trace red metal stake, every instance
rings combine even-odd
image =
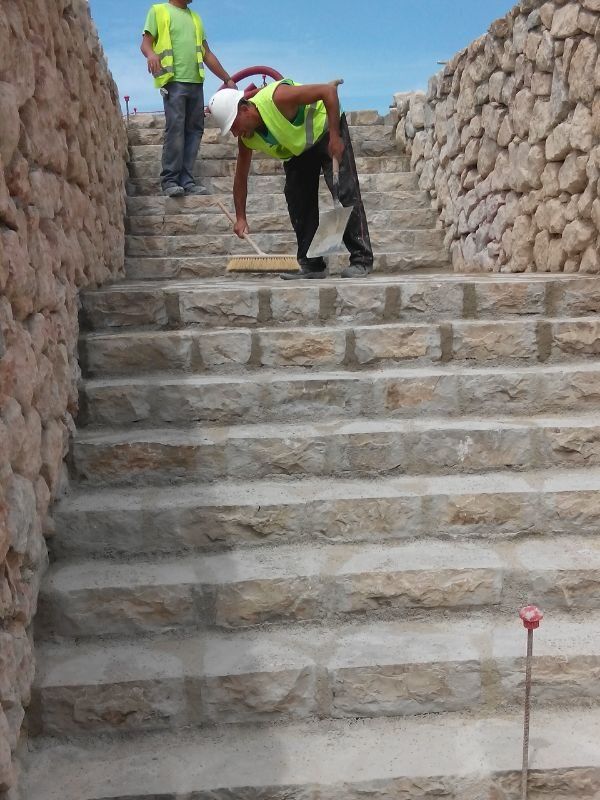
[[[529,744],[530,710],[532,667],[533,641],[533,631],[538,628],[543,617],[543,612],[537,607],[532,605],[524,608],[520,611],[520,617],[524,625],[528,632],[526,666],[525,692],[524,732],[521,794],[522,800],[527,800],[529,761]]]

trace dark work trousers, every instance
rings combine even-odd
[[[188,188],[194,185],[193,169],[204,130],[204,103],[203,84],[170,81],[164,88],[166,92],[163,96],[166,123],[162,159],[161,185],[163,189],[176,185]]]
[[[328,152],[329,133],[326,133],[317,143],[300,155],[283,163],[286,176],[285,195],[291,222],[296,234],[298,246],[297,259],[302,268],[307,271],[323,271],[326,265],[323,258],[307,259],[307,252],[319,225],[319,179],[322,170],[328,187],[332,189],[332,160]],[[350,264],[364,266],[370,269],[373,263],[373,255],[365,212],[361,197],[358,177],[346,117],[342,115],[340,121],[340,129],[345,148],[340,166],[339,183],[339,200],[344,207],[354,206],[343,239],[350,254]]]

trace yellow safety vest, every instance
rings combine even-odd
[[[251,137],[242,138],[243,143],[252,150],[258,150],[284,161],[299,155],[314,145],[323,135],[326,131],[328,126],[327,111],[323,101],[318,101],[309,105],[305,106],[303,118],[300,123],[294,124],[287,119],[277,108],[273,99],[273,94],[281,82],[290,85],[300,85],[289,79],[285,79],[270,84],[248,101],[256,106],[264,123],[272,137],[276,140],[275,144],[270,143],[256,131]]]
[[[153,50],[159,57],[161,64],[162,70],[154,79],[155,88],[161,88],[174,78],[174,65],[173,50],[170,32],[170,13],[167,4],[157,4],[153,6],[156,17],[158,34],[153,46]],[[200,81],[204,81],[204,48],[203,43],[205,38],[202,20],[197,13],[190,11],[196,29],[196,50]]]

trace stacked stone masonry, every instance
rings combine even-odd
[[[36,609],[39,582],[47,560],[45,538],[53,533],[47,510],[65,486],[64,458],[78,405],[78,290],[117,277],[123,266],[126,135],[115,89],[85,0],[2,0],[0,7],[0,797],[16,783],[15,756],[34,671],[30,623]]]
[[[162,117],[138,114],[129,127],[131,165],[127,205],[126,280],[82,293],[81,407],[70,453],[70,491],[55,507],[52,564],[43,582],[36,628],[38,666],[29,716],[32,735],[23,788],[27,800],[427,800],[518,800],[521,756],[524,632],[516,611],[528,601],[538,602],[548,612],[534,652],[531,800],[595,798],[600,784],[600,591],[600,425],[600,289],[591,275],[453,275],[429,202],[403,156],[394,153],[393,118],[354,112],[350,117],[378,269],[370,278],[338,279],[343,257],[333,258],[331,279],[286,284],[276,275],[231,275],[224,270],[232,251],[242,252],[213,197],[161,198],[157,181]],[[250,177],[250,224],[265,247],[288,247],[292,240],[278,171],[259,158]],[[209,125],[196,172],[229,204],[235,143],[223,144]]]
[[[600,547],[596,538],[600,519],[600,293],[595,275],[453,275],[438,218],[406,155],[396,153],[395,113],[355,112],[348,114],[376,256],[376,273],[368,278],[338,280],[344,257],[331,258],[331,279],[289,285],[273,275],[230,275],[225,268],[231,253],[246,252],[215,203],[215,195],[229,204],[236,148],[208,125],[195,171],[213,192],[209,197],[161,198],[158,182],[163,116],[135,115],[130,122],[124,278],[102,287],[91,275],[81,296],[80,405],[69,453],[69,489],[53,508],[51,564],[42,582],[36,624],[36,667],[18,800],[427,800],[516,800],[520,795],[524,631],[515,612],[526,602],[540,602],[548,614],[536,640],[531,799],[597,798],[600,781]],[[261,157],[253,163],[249,195],[252,227],[261,246],[278,250],[294,246],[282,191],[282,166]]]
[[[434,207],[438,210],[455,270],[468,271],[600,273],[600,60],[597,55],[600,38],[600,2],[596,0],[522,0],[507,15],[491,24],[489,32],[452,58],[430,82],[426,93],[399,94],[394,97],[401,118],[395,134],[401,149],[409,154],[421,188],[432,193]]]

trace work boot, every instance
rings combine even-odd
[[[320,270],[306,270],[301,268],[298,272],[280,274],[280,278],[284,280],[321,279],[328,277],[328,272],[327,268]]]
[[[181,186],[175,184],[165,187],[162,191],[162,195],[169,197],[178,197],[184,195],[185,191]]]
[[[210,190],[201,183],[196,183],[185,187],[185,195],[199,195],[210,195]]]
[[[371,266],[356,264],[343,269],[341,273],[341,278],[355,278],[366,277],[372,270]]]

